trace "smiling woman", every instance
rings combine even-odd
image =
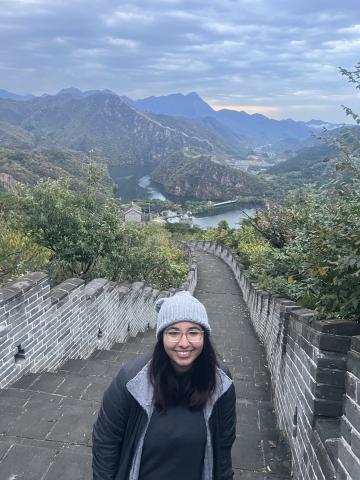
[[[235,438],[235,389],[228,370],[219,365],[210,338],[211,331],[206,310],[203,304],[187,292],[179,292],[172,297],[158,300],[156,307],[158,313],[156,333],[157,341],[152,356],[147,355],[124,366],[106,391],[93,434],[93,462],[94,480],[126,479],[135,480],[211,480],[229,480],[233,478],[231,448]]]

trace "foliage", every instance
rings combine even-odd
[[[181,212],[181,206],[178,204],[169,200],[151,199],[138,199],[133,201],[143,209],[141,210],[148,212],[150,208],[150,213],[160,213],[167,210],[177,211]]]
[[[170,239],[170,235],[161,225],[151,224],[144,226],[133,224],[123,224],[121,240],[111,252],[99,262],[93,276],[105,276],[112,280],[121,281],[125,280],[130,281],[145,281],[150,284],[155,285],[161,289],[166,289],[174,286],[178,286],[185,279],[188,269],[185,259],[185,255],[183,251],[173,245]]]
[[[255,264],[260,265],[264,261],[271,248],[271,247],[268,241],[262,237],[258,230],[257,230],[247,221],[243,221],[241,228],[234,231],[234,235],[236,247],[236,250],[245,268]]]
[[[355,89],[360,89],[360,62],[358,62],[355,66],[353,71],[350,71],[346,69],[340,67],[340,71],[343,76],[347,77],[349,82],[355,84]],[[352,109],[346,106],[342,105],[343,109],[344,109],[347,116],[351,116],[356,123],[360,125],[360,115],[355,113]]]
[[[5,220],[4,216],[0,214],[0,283],[10,280],[15,277],[34,271],[43,270],[48,262],[50,255],[50,251],[33,243],[29,237],[21,232],[12,228]]]
[[[52,261],[60,276],[72,275],[86,278],[98,257],[106,254],[111,248],[120,214],[120,210],[114,201],[108,200],[103,203],[97,202],[96,191],[93,186],[93,179],[89,176],[87,188],[83,191],[70,190],[70,180],[65,178],[55,181],[41,181],[32,189],[23,188],[19,197],[16,220],[18,225],[23,231],[28,233],[34,242],[41,246],[48,248],[52,253]]]
[[[234,247],[242,262],[248,269],[248,274],[253,278],[260,288],[289,297],[304,306],[316,309],[322,316],[358,319],[360,313],[360,189],[353,190],[347,194],[333,190],[331,196],[328,188],[321,191],[309,190],[302,196],[291,196],[281,205],[267,206],[267,210],[257,213],[254,219],[245,221],[240,229],[229,231],[226,237],[221,229],[208,229],[205,237]]]
[[[195,239],[202,239],[203,230],[199,227],[183,223],[172,223],[168,222],[164,225],[166,230],[171,233],[172,238],[180,240]]]
[[[206,229],[203,235],[203,239],[210,241],[215,241],[225,245],[231,247],[235,245],[234,233],[234,229],[231,229],[226,221],[223,220],[218,223],[217,227],[210,227]]]
[[[46,251],[49,263],[45,266],[54,284],[72,276],[76,276],[89,280],[98,276],[104,276],[113,280],[144,280],[159,288],[177,287],[184,279],[188,268],[183,253],[171,243],[169,235],[163,227],[126,224],[122,221],[123,214],[119,202],[98,192],[98,186],[101,179],[101,172],[92,167],[88,169],[87,184],[81,188],[73,189],[69,179],[40,181],[34,188],[20,188],[15,201],[7,202],[6,217],[12,229],[18,231],[41,252]],[[8,240],[4,240],[5,250]]]
[[[33,149],[22,150],[18,148],[6,148],[0,147],[0,166],[1,172],[9,174],[15,180],[26,185],[35,185],[42,178],[48,178],[57,179],[63,177],[71,177],[74,183],[86,179],[89,166],[93,163],[97,165],[99,169],[103,166],[102,159],[93,155],[91,159],[87,156],[80,152],[71,150]],[[108,189],[112,187],[112,183],[105,169],[103,169],[103,174],[98,188],[102,190]]]
[[[152,173],[152,179],[162,185],[165,191],[171,194],[175,194],[179,197],[200,200],[228,200],[238,196],[245,197],[248,201],[250,196],[253,200],[260,198],[263,195],[265,186],[263,182],[257,177],[240,170],[232,168],[224,164],[218,163],[209,155],[201,155],[191,156],[188,152],[180,151],[171,155],[161,162]]]

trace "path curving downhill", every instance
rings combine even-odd
[[[237,436],[233,451],[233,464],[235,471],[235,480],[290,480],[290,456],[289,451],[277,428],[271,396],[270,374],[266,365],[266,355],[251,325],[248,310],[232,271],[222,260],[211,254],[194,252],[198,267],[198,283],[194,295],[206,306],[212,331],[212,337],[220,357],[226,362],[232,374],[237,394]]]

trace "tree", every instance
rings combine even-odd
[[[50,258],[51,252],[47,249],[35,244],[31,241],[30,237],[8,225],[4,217],[4,214],[0,212],[0,283],[5,282],[17,276],[25,274],[32,271],[41,270],[45,268]]]
[[[145,226],[131,223],[122,225],[121,233],[114,244],[114,248],[104,257],[100,260],[92,274],[98,276],[105,276],[114,281],[144,281],[161,289],[166,289],[180,285],[185,278],[188,271],[188,267],[183,250],[175,246],[170,238],[170,233],[160,225],[150,224]]]
[[[351,71],[341,67],[339,69],[342,75],[348,78],[348,81],[355,84],[355,88],[360,90],[360,62],[358,62],[355,66],[353,71]],[[360,118],[359,114],[356,114],[351,108],[344,105],[342,105],[342,107],[345,111],[346,116],[351,116],[356,123],[360,125]]]
[[[33,188],[23,188],[20,192],[17,205],[15,222],[18,228],[25,232],[34,243],[50,250],[52,263],[58,275],[63,276],[69,275],[87,278],[98,258],[107,254],[111,249],[119,228],[121,213],[120,209],[115,200],[106,198],[101,201],[97,199],[96,186],[91,176],[85,190],[74,190],[70,188],[70,179],[62,178],[58,180],[42,180]]]
[[[46,268],[50,275],[52,283],[57,283],[71,276],[77,276],[87,280],[100,276],[119,281],[133,281],[144,280],[159,288],[177,287],[184,279],[188,269],[183,252],[172,244],[168,233],[162,227],[125,224],[122,219],[123,215],[120,204],[116,200],[97,190],[101,177],[96,170],[90,169],[86,184],[79,188],[79,184],[74,188],[69,179],[43,180],[32,188],[22,188],[7,215],[11,220],[12,228],[22,233],[22,236],[39,249],[47,252],[47,263]],[[15,264],[20,259],[14,257]]]

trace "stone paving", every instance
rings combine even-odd
[[[233,464],[235,471],[235,480],[290,480],[290,457],[288,449],[277,428],[271,396],[270,375],[266,365],[265,353],[250,323],[249,313],[233,274],[229,267],[215,256],[204,253],[195,253],[199,271],[199,277],[195,295],[206,306],[213,331],[212,337],[215,343],[219,355],[227,364],[232,374],[237,394],[237,436],[233,450]]]
[[[29,374],[7,389],[0,391],[0,480],[91,480],[91,431],[104,390],[121,366],[130,359],[151,349],[154,341],[154,332],[148,331],[130,339],[126,344],[114,344],[110,351],[95,351],[88,360],[70,360],[54,373]],[[249,323],[248,312],[232,273],[222,261],[211,255],[200,253],[196,255],[199,267],[199,282],[195,294],[207,307],[213,331],[213,338],[219,354],[226,362],[232,372],[237,392],[237,437],[233,451],[233,463],[235,471],[235,480],[290,480],[289,452],[277,429],[271,398],[271,385],[264,352]]]

